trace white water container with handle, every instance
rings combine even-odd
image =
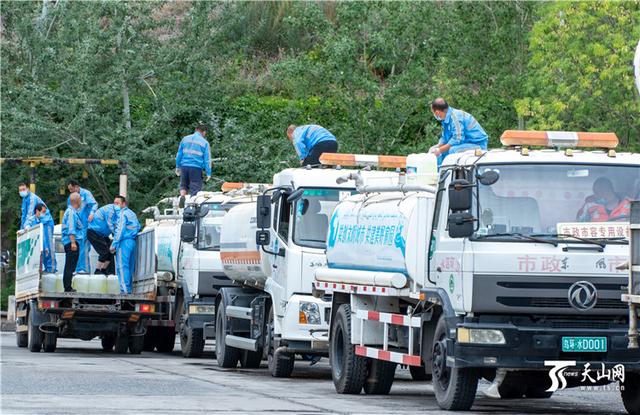
[[[437,159],[435,155],[431,153],[419,153],[417,154],[411,154],[407,156],[406,163],[406,181],[408,184],[423,185],[430,185],[432,186],[437,184],[438,177],[437,166]]]
[[[109,294],[119,294],[120,292],[120,286],[118,278],[116,275],[108,275],[106,278],[106,293]]]

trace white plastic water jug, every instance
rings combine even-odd
[[[88,288],[90,293],[101,294],[105,293],[106,289],[106,276],[102,275],[89,275],[88,278]]]
[[[86,274],[76,274],[73,278],[72,286],[77,292],[88,293],[89,291],[89,280],[90,276]]]
[[[51,273],[49,274],[45,274],[42,276],[41,285],[41,290],[48,293],[52,292],[56,292],[56,275]]]
[[[437,159],[435,155],[431,153],[420,153],[416,154],[408,154],[406,161],[406,180],[407,184],[430,185],[436,185],[438,180],[437,163]]]
[[[63,276],[62,274],[58,274],[54,277],[56,277],[55,288],[55,292],[64,292],[64,287]]]
[[[111,294],[119,294],[120,292],[120,286],[118,278],[116,275],[108,275],[106,278],[106,293]]]

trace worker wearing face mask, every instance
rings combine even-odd
[[[431,102],[431,110],[436,120],[441,121],[442,129],[441,137],[438,143],[430,148],[429,152],[435,154],[438,159],[438,165],[441,165],[443,160],[447,155],[473,149],[481,149],[486,150],[488,143],[488,136],[476,119],[471,115],[466,112],[450,107],[446,101],[442,98],[437,98]]]
[[[56,263],[55,258],[53,232],[54,234],[54,223],[53,219],[44,203],[38,203],[35,207],[33,215],[28,218],[24,228],[28,228],[42,224],[42,231],[43,245],[42,260],[44,271],[47,273],[56,273]]]
[[[41,204],[46,205],[41,198],[34,193],[30,191],[28,185],[24,182],[19,184],[18,188],[19,194],[22,199],[21,221],[20,228],[21,230],[25,228],[28,220],[34,215],[36,205]],[[51,216],[47,208],[47,214],[50,218]]]
[[[140,229],[140,225],[135,213],[128,208],[126,200],[124,196],[115,196],[118,201],[115,208],[117,220],[112,244],[111,245],[111,253],[116,252],[117,273],[122,293],[132,293],[132,278],[135,271],[135,259],[136,237]]]
[[[83,223],[79,214],[82,203],[82,196],[78,193],[72,192],[69,197],[69,203],[67,209],[64,214],[61,225],[61,239],[65,252],[65,263],[63,277],[64,288],[65,292],[76,292],[72,287],[73,273],[76,269],[80,251],[79,248],[81,246],[86,234]]]
[[[93,220],[94,214],[98,207],[98,205],[92,193],[88,190],[81,187],[78,181],[72,179],[67,182],[67,186],[70,193],[78,193],[81,197],[81,204],[78,213],[82,222],[85,235],[78,243],[78,262],[76,270],[77,273],[90,273],[90,259],[89,255],[90,251],[90,245],[86,238],[86,233],[89,223]],[[70,196],[67,205],[70,206]]]

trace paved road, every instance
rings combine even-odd
[[[326,359],[311,368],[304,362],[298,362],[292,379],[275,379],[270,376],[265,366],[258,370],[220,369],[214,359],[211,345],[207,345],[207,353],[201,359],[183,359],[179,352],[163,354],[145,352],[139,356],[102,353],[99,341],[59,340],[57,353],[33,353],[16,347],[13,333],[0,333],[1,349],[1,414],[44,413],[140,414],[157,413],[183,414],[188,413],[231,413],[235,414],[264,412],[317,414],[324,413],[402,414],[447,413],[438,408],[429,382],[412,382],[407,370],[398,370],[390,396],[348,396],[335,393]],[[512,414],[518,413],[533,414],[565,413],[576,414],[596,414],[625,413],[618,392],[568,390],[559,392],[550,399],[540,400],[495,400],[484,397],[481,392],[488,385],[483,383],[471,413]]]

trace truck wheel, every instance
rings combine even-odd
[[[432,375],[427,373],[426,374],[425,367],[421,366],[422,367],[414,366],[409,366],[409,370],[413,381],[428,381],[432,380]]]
[[[215,342],[216,358],[219,366],[225,368],[236,368],[240,356],[240,349],[229,346],[226,345],[225,340],[227,329],[227,319],[225,310],[226,306],[223,300],[221,300],[217,308],[216,319],[216,337]]]
[[[28,343],[28,333],[26,332],[16,332],[16,343],[17,347],[22,348],[23,348],[27,347]]]
[[[440,317],[436,327],[432,349],[432,365],[433,387],[438,404],[442,409],[449,410],[469,410],[473,404],[477,389],[478,377],[474,369],[466,368],[451,368],[447,366],[447,348],[446,344],[447,336],[447,329],[444,317]]]
[[[101,343],[103,351],[110,351],[114,348],[115,340],[115,336],[113,335],[106,335],[101,338]]]
[[[274,316],[274,311],[273,308],[269,311],[269,316],[267,326],[267,358],[269,371],[273,377],[280,378],[287,378],[291,376],[295,365],[295,356],[287,353],[277,352],[275,341]]]
[[[625,388],[621,390],[621,395],[625,409],[626,409],[629,415],[640,415],[640,394],[637,393],[640,389],[640,373],[626,373],[625,382],[619,384]]]
[[[27,345],[28,349],[32,352],[40,352],[42,346],[43,338],[42,333],[39,328],[34,321],[33,314],[38,311],[31,309],[28,313],[28,319],[27,323],[28,327],[27,338],[28,336]]]
[[[48,352],[49,353],[55,352],[57,345],[57,333],[44,333],[43,338],[43,348],[44,352]]]
[[[200,357],[203,352],[205,343],[203,329],[197,329],[189,327],[185,323],[182,327],[180,335],[181,348],[182,356],[186,358],[191,358]]]
[[[359,356],[355,354],[355,346],[351,344],[351,310],[349,304],[342,304],[338,309],[335,318],[335,324],[332,324],[331,331],[329,356],[333,382],[337,392],[341,394],[359,394],[363,387],[367,376],[367,365],[366,358]]]
[[[128,347],[130,353],[133,354],[140,354],[142,351],[144,347],[144,336],[140,335],[135,335],[137,336],[129,336],[129,340]]]
[[[147,327],[146,332],[144,338],[143,350],[146,351],[152,352],[155,350],[156,346],[156,338],[157,334],[155,328],[156,327]]]
[[[246,350],[243,350],[240,357],[240,363],[241,367],[246,368],[259,368],[262,361],[263,353],[261,349],[255,352]]]
[[[114,351],[118,354],[126,354],[128,349],[129,343],[129,336],[125,335],[119,333],[115,338]]]
[[[394,377],[397,364],[392,362],[385,361],[374,359],[368,359],[368,369],[369,367],[368,375],[364,383],[363,387],[365,394],[372,395],[385,395],[389,394],[391,388],[394,380]]]
[[[172,352],[175,346],[175,339],[176,333],[174,327],[157,327],[155,334],[155,345],[158,352],[167,353]]]

